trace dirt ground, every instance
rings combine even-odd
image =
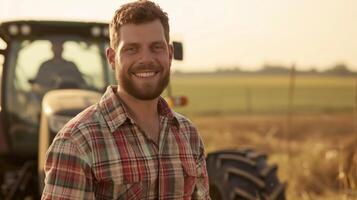
[[[287,199],[296,200],[320,200],[357,199],[357,194],[350,188],[343,185],[343,174],[341,174],[341,170],[346,163],[344,160],[346,153],[346,149],[350,148],[356,149],[356,145],[349,145],[357,139],[357,134],[354,134],[353,122],[354,122],[353,114],[339,113],[341,114],[304,114],[294,115],[290,124],[286,115],[246,115],[224,116],[192,116],[190,117],[197,127],[203,139],[208,153],[220,149],[249,147],[261,152],[266,152],[269,156],[269,162],[278,164],[279,169],[278,173],[281,180],[288,182],[287,195]]]

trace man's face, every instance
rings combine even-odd
[[[168,45],[164,35],[164,30],[159,20],[137,25],[135,24],[127,24],[121,27],[120,32],[120,40],[114,58],[111,58],[110,53],[107,52],[108,59],[112,66],[115,66],[116,76],[119,82],[119,88],[134,97],[141,100],[151,100],[157,98],[161,94],[168,84],[170,76],[170,68],[172,57],[172,47]]]

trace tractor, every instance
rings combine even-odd
[[[97,102],[108,85],[116,84],[115,76],[108,65],[105,54],[105,50],[109,44],[108,23],[89,22],[30,20],[17,20],[0,23],[0,61],[2,66],[1,75],[0,144],[0,199],[12,200],[17,199],[39,199],[44,186],[44,173],[43,168],[46,152],[56,134],[66,122],[87,107]],[[258,199],[280,200],[285,199],[285,184],[280,182],[277,177],[277,166],[268,165],[266,155],[257,153],[249,149],[234,149],[212,152],[207,155],[207,166],[210,184],[210,196],[215,200]],[[185,98],[173,96],[171,86],[167,90],[167,102],[174,107],[179,106],[187,102]],[[172,42],[174,49],[174,59],[183,60],[183,47],[181,42]],[[47,66],[53,65],[51,70],[43,69]],[[53,70],[58,71],[57,75],[52,74]],[[60,54],[61,58],[55,59]]]

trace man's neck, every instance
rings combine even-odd
[[[124,103],[126,108],[129,115],[141,129],[147,137],[151,138],[156,144],[159,144],[160,125],[159,121],[158,104],[158,98],[151,100],[146,101],[135,98],[127,93],[123,89],[122,91],[118,89],[118,94]]]
[[[141,100],[134,97],[129,94],[123,90],[120,90],[119,87],[117,93],[124,103],[129,113],[130,117],[132,117],[135,121],[140,122],[144,121],[146,119],[153,119],[158,118],[158,106],[157,108],[158,102],[158,98],[156,98],[152,100]]]

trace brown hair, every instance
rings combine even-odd
[[[121,26],[131,23],[136,24],[140,24],[153,21],[159,19],[164,29],[165,38],[168,43],[170,39],[169,36],[169,26],[167,13],[162,10],[158,5],[150,1],[144,0],[140,0],[135,2],[125,4],[118,9],[115,13],[114,17],[109,25],[110,35],[110,44],[113,49],[116,49],[120,39],[119,37],[119,33]]]

